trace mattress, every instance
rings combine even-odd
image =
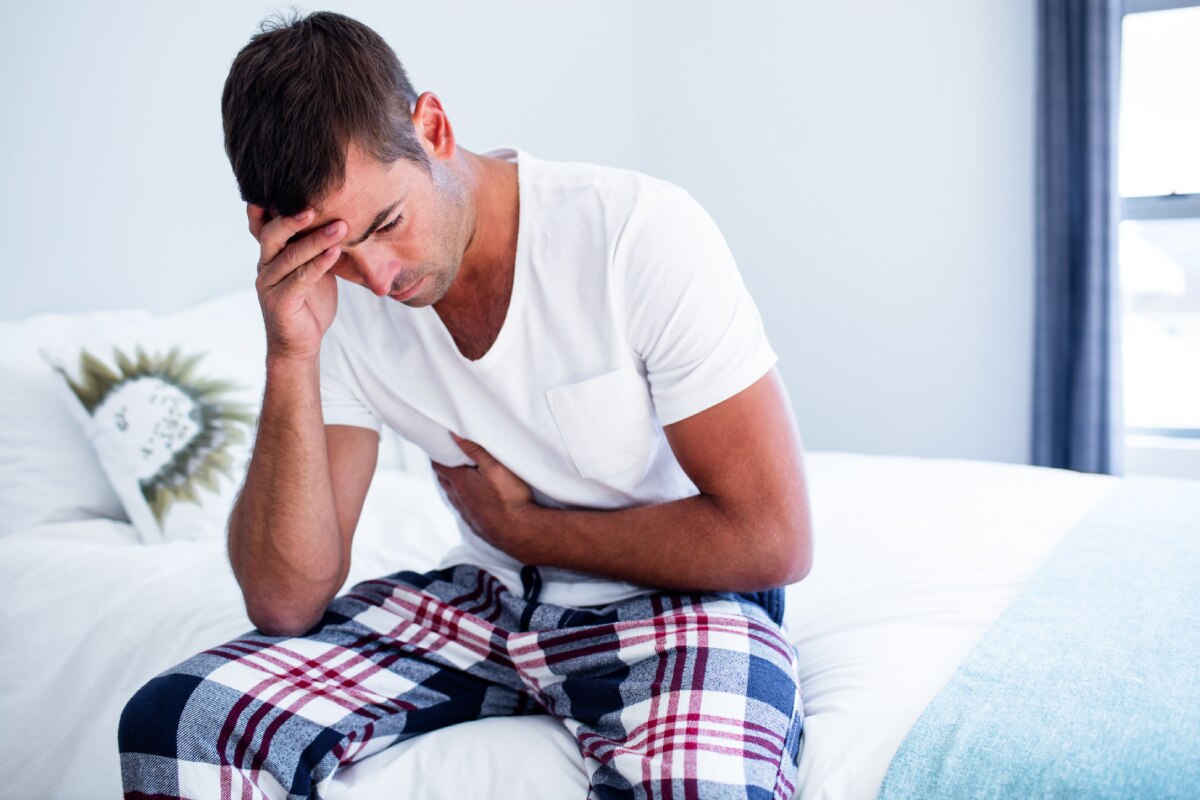
[[[811,575],[789,589],[785,631],[795,647],[806,715],[797,798],[874,798],[900,742],[967,654],[1063,536],[1120,484],[1120,478],[990,462],[813,452],[805,455],[814,521],[815,558]],[[93,519],[31,527],[0,540],[0,720],[0,768],[6,776],[6,796],[29,798],[89,798],[120,795],[115,729],[123,704],[144,681],[191,655],[250,629],[220,538],[143,545],[127,523]],[[338,773],[331,798],[422,797],[585,797],[588,786],[573,739],[551,716],[473,721],[404,742]],[[430,569],[457,540],[456,527],[426,474],[389,469],[378,472],[364,508],[348,583],[403,569]]]

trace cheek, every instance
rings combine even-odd
[[[359,283],[358,274],[352,263],[347,256],[341,255],[330,271],[335,276],[354,283]]]
[[[365,285],[363,274],[363,268],[358,256],[353,256],[343,252],[330,270],[335,276],[348,282],[360,285]]]

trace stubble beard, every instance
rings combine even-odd
[[[464,255],[474,230],[475,214],[466,200],[467,192],[459,180],[447,171],[435,180],[435,189],[442,200],[440,212],[444,210],[454,220],[454,224],[445,226],[440,237],[436,261],[423,264],[416,274],[428,282],[416,295],[401,302],[414,308],[433,305],[442,300],[452,287],[460,269]],[[392,287],[395,293],[411,286],[411,281],[405,285]]]

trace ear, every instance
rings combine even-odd
[[[438,98],[431,92],[425,92],[419,96],[412,113],[412,120],[415,132],[427,150],[431,151],[430,155],[444,160],[454,155],[456,148],[455,137],[449,120]]]

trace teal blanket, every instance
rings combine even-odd
[[[882,786],[879,800],[997,798],[1200,798],[1200,481],[1129,477],[1062,540],[921,716],[897,751]]]

